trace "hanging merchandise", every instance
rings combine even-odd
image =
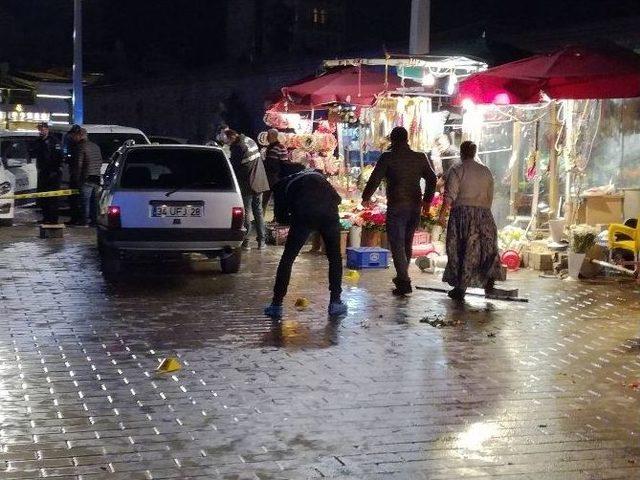
[[[538,168],[539,152],[538,150],[532,150],[529,154],[526,161],[526,177],[527,181],[531,181],[535,179],[537,172]]]
[[[316,133],[328,133],[333,134],[335,133],[337,128],[335,123],[330,123],[329,121],[325,120],[321,120],[320,122],[319,120],[316,129]]]
[[[285,113],[268,111],[265,115],[263,119],[265,124],[273,128],[280,129],[278,130],[292,129],[299,130],[301,117],[298,113]]]
[[[404,97],[383,97],[370,110],[369,118],[371,135],[370,145],[373,149],[384,150],[388,147],[387,137],[392,129],[397,126],[402,126],[406,128],[409,134],[409,143],[412,148],[419,151],[428,151],[436,137],[443,133],[448,112],[432,112],[431,100],[424,97],[412,96]]]
[[[328,116],[329,122],[336,123],[344,123],[350,125],[356,125],[358,122],[358,116],[356,112],[356,107],[349,105],[337,105],[329,108]]]

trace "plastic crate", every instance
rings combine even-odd
[[[388,268],[390,252],[388,250],[378,247],[351,247],[347,249],[347,267],[353,269],[382,268]]]
[[[414,246],[421,245],[425,245],[429,243],[430,241],[430,233],[426,231],[419,230],[414,232],[413,243]]]

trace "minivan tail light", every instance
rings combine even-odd
[[[107,212],[108,225],[110,229],[111,228],[117,229],[121,228],[121,208],[118,206],[109,206]]]
[[[238,230],[242,229],[243,225],[244,215],[244,209],[241,207],[233,207],[232,210],[232,223],[231,228],[237,230]]]

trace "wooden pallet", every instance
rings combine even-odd
[[[41,224],[39,227],[39,237],[43,239],[48,238],[62,238],[64,233],[65,225],[63,224]]]
[[[486,296],[484,292],[467,291],[466,295],[483,297],[489,300],[496,300],[529,303],[529,298],[518,297],[518,289],[496,289],[494,295]],[[420,286],[414,286],[418,290],[431,291],[441,293],[448,293],[447,289],[443,288]]]

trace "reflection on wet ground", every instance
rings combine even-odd
[[[154,260],[131,264],[119,282],[107,283],[99,273],[91,230],[69,230],[63,240],[40,240],[32,225],[0,231],[0,315],[6,328],[0,334],[0,478],[264,478],[427,479],[472,477],[568,479],[637,478],[640,474],[638,402],[640,398],[640,292],[637,284],[560,282],[522,271],[507,282],[531,300],[526,304],[471,298],[457,306],[443,294],[416,291],[409,299],[391,297],[391,270],[365,271],[358,282],[345,282],[344,298],[351,312],[338,322],[327,319],[326,261],[321,257],[303,254],[296,264],[283,320],[275,322],[262,317],[262,307],[268,302],[280,248],[249,252],[240,275],[221,275],[215,262],[193,259],[165,263]],[[180,359],[182,370],[165,376],[153,372],[161,359],[171,355]],[[442,287],[435,276],[414,271],[414,283]],[[305,297],[311,302],[307,309],[295,309],[295,299]]]

